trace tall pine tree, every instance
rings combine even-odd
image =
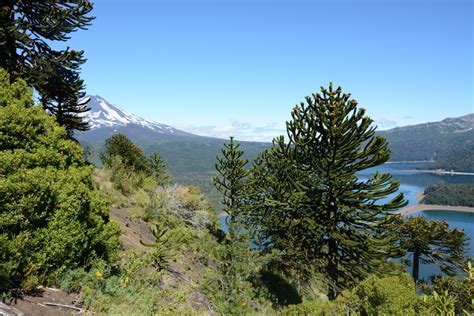
[[[83,104],[78,104],[79,99],[84,95],[84,83],[79,77],[79,68],[84,63],[83,52],[69,49],[55,50],[50,46],[50,42],[64,41],[68,40],[71,33],[79,29],[85,29],[93,19],[89,14],[94,6],[87,0],[49,0],[41,1],[3,0],[0,9],[0,67],[5,69],[10,75],[10,79],[12,83],[18,78],[23,78],[38,91],[44,106],[50,114],[54,114],[61,125],[65,126],[71,136],[73,130],[86,130],[88,126],[80,114],[87,110]]]
[[[287,254],[287,264],[297,268],[307,268],[321,272],[328,278],[329,296],[332,300],[342,288],[353,285],[384,266],[388,258],[400,255],[396,237],[388,228],[395,219],[389,212],[406,205],[403,195],[399,194],[385,203],[381,200],[398,191],[399,183],[388,174],[375,173],[366,180],[357,176],[358,172],[382,164],[389,159],[389,149],[385,139],[375,135],[374,123],[348,94],[343,94],[341,88],[334,89],[330,84],[329,89],[321,88],[321,94],[314,94],[292,110],[292,120],[287,123],[287,143],[282,136],[275,139],[273,148],[263,153],[253,166],[251,180],[252,193],[247,200],[250,205],[246,218],[248,222],[253,224],[261,239],[263,247],[280,249]]]

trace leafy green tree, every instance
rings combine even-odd
[[[82,51],[71,50],[69,47],[61,50],[53,49],[51,45],[54,42],[63,42],[69,39],[71,33],[79,29],[86,29],[95,17],[89,15],[93,7],[92,3],[87,0],[69,0],[65,1],[53,0],[39,1],[3,0],[0,9],[0,68],[4,68],[10,75],[11,83],[18,78],[23,78],[40,93],[45,109],[49,110],[51,114],[55,114],[60,124],[66,127],[71,136],[73,129],[83,130],[87,129],[87,124],[83,121],[79,114],[86,110],[83,104],[78,106],[77,102],[83,93],[84,86],[78,75],[80,66],[85,62]]]
[[[377,173],[364,180],[356,175],[360,171],[380,165],[387,161],[390,153],[386,140],[382,137],[374,135],[376,128],[370,118],[365,115],[365,110],[357,107],[357,101],[350,99],[350,94],[343,94],[341,88],[334,89],[330,84],[329,89],[321,88],[321,92],[306,98],[306,104],[302,103],[293,109],[291,121],[287,122],[287,143],[283,136],[276,138],[272,149],[265,152],[258,158],[252,169],[250,183],[253,192],[248,196],[247,220],[257,232],[264,248],[275,248],[286,252],[286,264],[299,268],[303,267],[319,271],[328,278],[329,296],[333,300],[342,288],[353,286],[365,278],[369,273],[380,271],[388,258],[401,255],[397,243],[397,236],[387,229],[395,219],[389,212],[406,205],[402,193],[385,202],[381,200],[398,191],[399,183],[388,174]]]
[[[118,156],[125,165],[127,167],[131,170],[139,172],[147,172],[148,167],[146,157],[142,149],[135,144],[128,138],[123,134],[117,134],[105,140],[105,148],[103,153],[101,153],[100,158],[103,164],[110,167],[112,163],[114,157]]]
[[[94,188],[92,177],[92,167],[85,164],[81,147],[68,139],[65,129],[61,127],[39,107],[32,106],[32,90],[28,89],[24,81],[19,80],[10,85],[8,76],[4,71],[0,70],[0,120],[0,270],[0,291],[19,286],[29,287],[38,283],[56,279],[66,269],[82,266],[87,267],[94,258],[101,258],[107,261],[114,260],[119,243],[119,230],[118,225],[109,221],[107,206]]]
[[[467,242],[467,238],[464,232],[457,228],[451,230],[448,223],[434,220],[429,220],[421,216],[399,220],[401,221],[396,225],[399,230],[400,234],[401,247],[407,250],[412,256],[412,276],[416,283],[419,278],[420,263],[425,264],[435,264],[439,266],[441,270],[449,275],[453,274],[457,268],[462,268],[465,262],[464,253]]]

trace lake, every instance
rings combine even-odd
[[[444,175],[421,172],[416,169],[423,164],[417,163],[389,163],[378,167],[365,170],[358,175],[363,179],[376,172],[389,173],[393,175],[393,178],[400,181],[400,187],[399,192],[403,192],[409,204],[407,205],[413,205],[417,203],[416,192],[423,192],[424,188],[432,184],[441,183],[474,183],[474,176],[460,175]],[[422,211],[409,216],[424,216],[430,219],[443,220],[447,220],[451,228],[457,227],[463,229],[471,239],[467,250],[466,255],[474,258],[474,241],[474,213],[446,211]],[[425,278],[432,274],[440,273],[436,266],[420,266],[420,277]],[[226,230],[225,217],[220,217],[221,226]]]
[[[372,169],[368,169],[360,174],[362,178],[376,171],[392,174],[394,178],[400,181],[400,192],[403,192],[410,205],[417,204],[416,192],[423,192],[425,187],[432,184],[441,183],[474,183],[474,176],[464,175],[442,175],[423,172],[415,170],[422,164],[418,163],[390,163]],[[459,228],[464,230],[471,239],[466,250],[466,256],[474,257],[474,213],[446,211],[422,211],[409,216],[423,216],[430,219],[447,221],[451,228]],[[435,266],[430,265],[420,266],[420,278],[426,278],[430,275],[440,273],[439,269]]]

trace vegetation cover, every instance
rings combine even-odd
[[[436,185],[431,185],[425,188],[424,194],[423,203],[428,204],[442,205],[459,206],[474,207],[474,184],[434,184]]]
[[[306,102],[293,108],[291,121],[287,122],[287,143],[283,136],[276,138],[272,149],[265,151],[255,162],[249,178],[249,193],[246,211],[247,222],[254,230],[261,246],[268,249],[278,249],[284,252],[286,264],[299,269],[305,273],[321,272],[328,279],[329,297],[334,299],[344,286],[355,285],[372,273],[383,270],[386,260],[400,255],[396,234],[391,234],[388,228],[396,218],[389,212],[406,205],[403,194],[398,194],[386,203],[376,203],[398,190],[399,184],[388,174],[376,173],[366,181],[358,179],[356,172],[382,164],[389,159],[389,150],[385,138],[376,135],[372,120],[365,113],[365,109],[358,107],[357,101],[331,84],[328,89],[322,87],[321,92],[306,98]]]
[[[100,198],[91,177],[93,168],[84,162],[82,147],[67,138],[66,130],[58,125],[41,107],[33,106],[32,90],[20,79],[10,85],[8,73],[0,69],[0,150],[0,240],[0,286],[3,291],[16,286],[33,287],[40,282],[55,281],[59,275],[68,269],[80,266],[88,267],[93,259],[100,259],[110,262],[116,258],[116,251],[119,245],[117,225],[109,221],[107,204]]]
[[[80,66],[85,63],[84,52],[68,48],[58,49],[57,43],[69,40],[71,32],[87,28],[95,17],[89,15],[94,5],[87,0],[79,0],[57,1],[53,0],[39,1],[5,0],[0,7],[0,65],[10,76],[11,83],[18,78],[23,79],[39,93],[42,107],[55,117],[57,122],[66,128],[69,137],[76,130],[84,131],[88,129],[88,125],[81,115],[88,110],[84,103],[77,102],[85,95],[85,86],[83,81],[80,77]]]

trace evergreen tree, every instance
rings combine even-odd
[[[60,42],[68,40],[71,33],[79,29],[85,29],[93,19],[89,14],[94,6],[87,0],[54,0],[38,1],[4,0],[0,8],[0,68],[4,68],[10,75],[11,83],[18,78],[23,78],[40,93],[44,106],[51,114],[55,114],[59,123],[67,128],[70,136],[73,129],[82,130],[87,129],[87,123],[83,121],[80,114],[87,110],[83,105],[76,104],[83,94],[84,86],[78,75],[80,66],[84,63],[83,52],[69,49],[56,50],[51,47],[50,42]]]
[[[157,185],[164,185],[170,183],[171,177],[168,164],[165,162],[157,152],[154,152],[148,159],[148,167],[150,175],[155,180]]]
[[[248,176],[248,172],[245,167],[249,161],[242,159],[244,152],[238,148],[241,146],[234,141],[232,136],[229,143],[224,144],[224,147],[221,152],[223,156],[218,156],[215,166],[218,175],[212,179],[216,188],[223,196],[222,202],[224,209],[228,216],[228,222],[236,222],[236,219],[240,212],[240,207],[243,203],[243,199],[245,198],[246,178]]]
[[[384,204],[381,200],[398,191],[399,183],[393,180],[389,174],[376,173],[367,179],[358,178],[357,172],[380,165],[389,159],[389,149],[385,139],[375,135],[374,123],[348,94],[343,94],[341,88],[334,89],[330,84],[329,89],[321,88],[321,94],[314,94],[292,110],[292,120],[287,123],[287,144],[282,136],[275,139],[273,148],[263,153],[255,163],[251,173],[250,185],[253,193],[247,199],[249,206],[246,213],[247,222],[253,224],[264,248],[277,248],[287,254],[287,264],[297,268],[317,270],[328,278],[329,296],[332,300],[342,288],[352,286],[372,272],[381,271],[388,258],[400,255],[396,237],[387,228],[396,219],[389,212],[406,205],[403,195],[399,194]]]
[[[412,254],[412,276],[416,283],[419,278],[419,273],[420,263],[425,264],[435,264],[439,266],[441,270],[449,275],[453,275],[457,267],[459,269],[464,267],[465,262],[464,253],[467,242],[467,238],[464,232],[457,228],[450,230],[448,223],[434,220],[429,220],[421,216],[403,219],[396,223],[396,227],[400,234],[401,246]]]
[[[258,270],[260,265],[258,259],[257,253],[249,248],[249,242],[248,235],[245,229],[242,225],[241,218],[243,202],[246,192],[246,179],[249,173],[245,168],[248,161],[242,158],[244,153],[239,146],[231,136],[229,143],[224,144],[224,147],[221,152],[222,155],[217,157],[216,170],[218,175],[212,179],[216,189],[223,195],[222,203],[227,214],[226,222],[228,226],[228,232],[223,246],[218,253],[221,262],[220,269],[220,277],[216,281],[221,300],[226,302],[225,306],[218,308],[225,314],[243,314],[247,313],[247,304],[246,300],[249,296],[249,292],[251,288],[249,280]]]
[[[88,100],[83,99],[85,95],[85,86],[83,81],[79,75],[80,66],[84,61],[82,52],[68,51],[57,55],[57,60],[49,60],[43,68],[43,72],[42,77],[44,78],[36,87],[40,95],[40,99],[44,109],[49,113],[55,116],[57,122],[66,128],[68,135],[72,138],[74,130],[81,131],[86,131],[89,127],[87,121],[83,120],[83,114],[89,110],[86,106]]]

